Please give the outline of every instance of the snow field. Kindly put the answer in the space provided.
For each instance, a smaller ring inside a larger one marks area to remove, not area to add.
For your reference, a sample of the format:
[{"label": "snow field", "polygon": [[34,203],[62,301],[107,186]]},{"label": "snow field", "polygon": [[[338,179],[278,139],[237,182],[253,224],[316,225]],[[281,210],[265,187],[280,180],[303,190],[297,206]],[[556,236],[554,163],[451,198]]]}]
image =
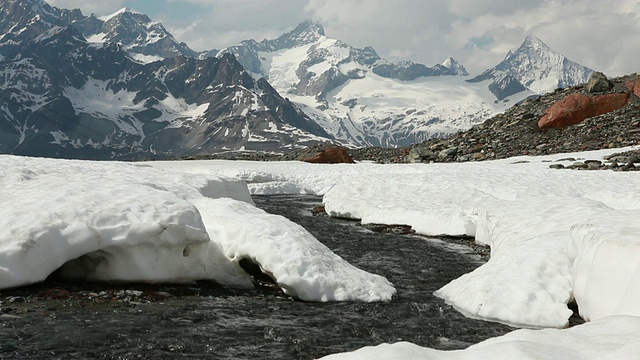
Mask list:
[{"label": "snow field", "polygon": [[243,258],[253,259],[282,286],[287,293],[309,301],[351,300],[368,301],[390,300],[396,289],[385,279],[355,268],[323,246],[301,227],[283,218],[268,214],[254,207],[244,181],[211,175],[193,174],[159,170],[145,164],[134,164],[40,159],[0,155],[0,165],[3,169],[0,179],[0,202],[3,206],[3,215],[0,219],[0,289],[40,282],[60,267],[63,275],[100,280],[123,281],[181,282],[208,279],[232,286],[251,287],[250,277],[237,264]]}]

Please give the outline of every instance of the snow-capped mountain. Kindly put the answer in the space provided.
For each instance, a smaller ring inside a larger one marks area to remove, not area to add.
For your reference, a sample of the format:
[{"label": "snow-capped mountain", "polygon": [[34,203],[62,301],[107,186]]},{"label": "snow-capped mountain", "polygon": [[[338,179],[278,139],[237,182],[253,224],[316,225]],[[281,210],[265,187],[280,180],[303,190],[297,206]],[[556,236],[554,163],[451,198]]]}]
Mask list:
[{"label": "snow-capped mountain", "polygon": [[22,43],[32,40],[40,35],[45,31],[55,26],[62,26],[84,17],[79,10],[72,10],[60,9],[50,6],[46,2],[37,0],[26,1],[24,0],[1,0],[0,5],[0,62],[3,58],[12,57],[20,51]]},{"label": "snow-capped mountain", "polygon": [[135,59],[144,62],[150,62],[178,56],[196,57],[198,54],[183,43],[178,42],[163,26],[160,22],[152,20],[147,16],[127,8],[123,8],[113,14],[103,17],[97,18],[93,15],[83,19],[74,21],[72,25],[80,29],[89,42],[108,42],[121,44]]},{"label": "snow-capped mountain", "polygon": [[222,50],[219,54],[230,52],[256,77],[265,76],[276,90],[299,106],[320,125],[336,138],[357,146],[403,146],[466,129],[484,120],[530,94],[526,91],[498,103],[485,84],[468,84],[463,79],[469,74],[464,67],[452,58],[432,67],[410,62],[393,63],[382,58],[370,47],[359,49],[327,36],[321,25],[315,22],[305,22],[277,39],[258,42],[249,40]]},{"label": "snow-capped mountain", "polygon": [[510,51],[502,62],[478,76],[467,81],[472,83],[489,82],[489,87],[499,100],[520,92],[524,88],[540,94],[552,91],[558,88],[563,88],[580,84],[587,82],[593,70],[568,59],[563,55],[553,50],[535,36],[529,35],[515,52]]},{"label": "snow-capped mountain", "polygon": [[[3,19],[0,23],[0,34],[4,34],[4,46],[9,47],[33,39],[52,26],[75,26],[89,42],[108,43],[120,43],[134,59],[146,63],[176,56],[198,57],[198,53],[189,48],[185,43],[178,42],[163,26],[160,22],[152,20],[147,16],[127,8],[122,9],[110,15],[98,18],[92,14],[88,16],[83,15],[80,10],[73,10],[61,9],[51,6],[44,1],[38,0],[3,0],[0,4],[0,14]],[[22,32],[16,31],[23,28]],[[9,39],[14,40],[10,44]]]},{"label": "snow-capped mountain", "polygon": [[[64,13],[39,0],[12,0],[9,7],[4,1],[0,10],[11,16],[15,25],[0,36],[0,153],[42,156],[104,159],[177,157],[237,150],[283,151],[315,144],[328,139],[329,135],[290,102],[282,97],[265,81],[252,78],[230,54],[216,58],[200,59],[178,56],[146,64],[134,60],[120,43],[89,43],[75,26],[63,26],[69,21],[57,15]],[[18,42],[12,40],[33,33],[32,40]],[[9,13],[12,9],[20,13]]]},{"label": "snow-capped mountain", "polygon": [[78,10],[57,9],[40,0],[4,0],[0,7],[0,96],[0,151],[55,156],[118,158],[136,156],[170,157],[244,149],[282,151],[326,140],[333,140],[354,146],[403,146],[467,129],[533,94],[586,81],[590,70],[568,60],[532,37],[497,66],[470,80],[465,67],[451,58],[431,67],[409,61],[393,62],[382,59],[371,46],[359,49],[327,36],[322,26],[309,20],[276,39],[260,41],[248,40],[220,51],[213,50],[195,59],[196,53],[175,39],[162,25],[135,11],[124,9],[105,17],[85,16]]}]

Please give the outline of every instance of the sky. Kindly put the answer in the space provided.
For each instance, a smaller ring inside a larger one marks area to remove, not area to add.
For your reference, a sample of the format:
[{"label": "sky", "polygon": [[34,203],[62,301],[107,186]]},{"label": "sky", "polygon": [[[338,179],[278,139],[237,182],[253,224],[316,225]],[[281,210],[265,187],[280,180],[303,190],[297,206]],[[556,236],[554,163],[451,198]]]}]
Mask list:
[{"label": "sky", "polygon": [[473,76],[499,63],[509,50],[515,50],[527,35],[533,35],[572,60],[611,76],[640,72],[640,0],[334,0],[53,0],[45,0],[52,5],[64,8],[79,8],[86,14],[107,15],[125,6],[143,13],[159,21],[180,41],[184,41],[193,49],[198,51],[223,48],[247,39],[271,39],[291,30],[299,23],[308,19],[319,21],[324,26],[327,36],[339,39],[354,47],[372,46],[383,57],[393,61],[410,60],[432,66],[451,56],[463,64]]}]

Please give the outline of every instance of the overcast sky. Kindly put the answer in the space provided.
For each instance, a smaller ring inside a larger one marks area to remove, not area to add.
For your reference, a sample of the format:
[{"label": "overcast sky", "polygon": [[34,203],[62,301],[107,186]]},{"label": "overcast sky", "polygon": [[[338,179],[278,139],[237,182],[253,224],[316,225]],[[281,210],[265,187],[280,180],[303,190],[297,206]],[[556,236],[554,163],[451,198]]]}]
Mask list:
[{"label": "overcast sky", "polygon": [[159,20],[180,41],[184,41],[195,50],[219,49],[246,39],[274,38],[290,30],[306,19],[316,20],[324,25],[327,36],[342,40],[355,47],[373,46],[380,55],[390,60],[411,60],[431,66],[451,56],[461,62],[473,75],[493,66],[503,59],[508,50],[517,48],[528,33],[537,36],[551,47],[575,61],[611,76],[640,72],[640,0],[107,0],[45,0],[54,6],[66,8],[79,8],[86,14],[106,15],[126,6]]}]

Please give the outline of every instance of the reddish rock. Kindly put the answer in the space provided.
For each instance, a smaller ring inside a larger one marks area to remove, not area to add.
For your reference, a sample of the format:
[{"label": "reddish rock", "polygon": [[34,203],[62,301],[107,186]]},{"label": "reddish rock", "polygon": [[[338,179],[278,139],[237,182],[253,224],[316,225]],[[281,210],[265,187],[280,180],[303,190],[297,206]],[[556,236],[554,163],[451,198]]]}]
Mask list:
[{"label": "reddish rock", "polygon": [[352,158],[347,152],[345,148],[337,147],[333,147],[324,150],[318,153],[314,156],[298,159],[301,161],[312,163],[337,164],[335,163],[356,163]]},{"label": "reddish rock", "polygon": [[545,128],[564,127],[579,123],[588,118],[608,113],[616,110],[626,105],[629,100],[630,95],[626,93],[609,94],[594,96],[590,96],[582,94],[573,94],[569,95],[552,105],[538,122],[538,126],[543,129]]},{"label": "reddish rock", "polygon": [[640,97],[640,78],[638,78],[636,79],[631,81],[625,84],[626,87],[637,96]]}]

